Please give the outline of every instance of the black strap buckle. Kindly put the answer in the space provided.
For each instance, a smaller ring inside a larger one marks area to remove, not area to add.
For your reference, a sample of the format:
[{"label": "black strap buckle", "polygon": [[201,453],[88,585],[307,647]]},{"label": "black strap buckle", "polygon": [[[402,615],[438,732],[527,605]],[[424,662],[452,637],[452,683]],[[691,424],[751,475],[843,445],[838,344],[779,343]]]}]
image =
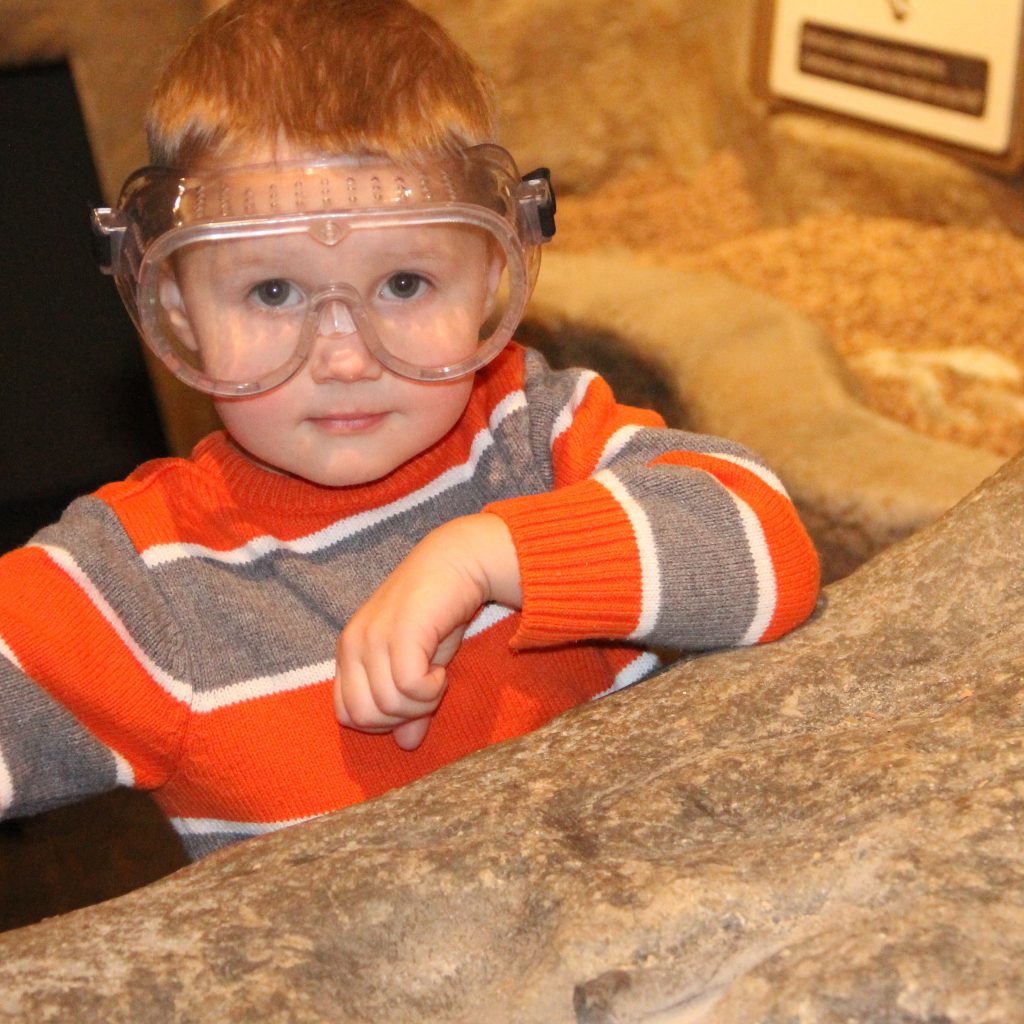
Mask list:
[{"label": "black strap buckle", "polygon": [[522,182],[535,186],[539,186],[544,192],[544,200],[536,204],[536,210],[540,228],[544,241],[548,241],[555,235],[556,227],[555,221],[556,205],[555,193],[551,181],[550,169],[546,167],[540,167],[522,176]]}]

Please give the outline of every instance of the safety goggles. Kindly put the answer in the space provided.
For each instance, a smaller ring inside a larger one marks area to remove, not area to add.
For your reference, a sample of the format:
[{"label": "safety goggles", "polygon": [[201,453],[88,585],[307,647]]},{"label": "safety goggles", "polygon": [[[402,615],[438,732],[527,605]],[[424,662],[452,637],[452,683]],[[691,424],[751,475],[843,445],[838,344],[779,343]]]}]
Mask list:
[{"label": "safety goggles", "polygon": [[282,163],[223,169],[184,177],[172,170],[146,167],[129,177],[116,208],[92,211],[101,267],[115,278],[123,300],[146,342],[174,374],[194,388],[219,396],[255,395],[283,383],[302,366],[321,337],[325,344],[361,344],[389,371],[419,381],[447,381],[478,371],[506,345],[522,316],[539,268],[540,246],[554,235],[555,200],[546,168],[521,177],[510,155],[499,147],[485,144],[425,167],[393,165],[369,158],[343,158],[311,164]]}]

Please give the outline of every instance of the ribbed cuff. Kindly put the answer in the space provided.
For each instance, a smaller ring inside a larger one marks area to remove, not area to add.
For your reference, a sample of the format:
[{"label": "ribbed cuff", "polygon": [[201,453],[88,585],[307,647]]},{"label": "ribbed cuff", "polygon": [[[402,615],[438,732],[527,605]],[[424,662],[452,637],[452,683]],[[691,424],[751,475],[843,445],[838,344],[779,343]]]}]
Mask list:
[{"label": "ribbed cuff", "polygon": [[523,597],[521,624],[511,643],[514,648],[545,646],[595,638],[618,639],[627,637],[636,629],[641,607],[641,581],[638,551],[629,519],[620,505],[600,483],[588,480],[550,492],[493,502],[483,510],[500,516],[510,530],[519,560]]}]

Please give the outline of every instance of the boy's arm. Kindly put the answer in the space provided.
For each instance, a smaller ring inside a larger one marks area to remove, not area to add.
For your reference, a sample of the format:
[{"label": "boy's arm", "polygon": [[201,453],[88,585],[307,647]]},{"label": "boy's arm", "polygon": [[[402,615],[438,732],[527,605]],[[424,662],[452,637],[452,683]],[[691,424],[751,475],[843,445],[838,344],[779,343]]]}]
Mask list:
[{"label": "boy's arm", "polygon": [[[444,671],[470,619],[489,595],[479,580],[490,564],[513,565],[517,600],[489,597],[523,612],[513,644],[522,648],[591,639],[625,640],[645,645],[695,650],[763,642],[777,638],[803,621],[815,607],[819,582],[817,554],[791,502],[775,475],[745,448],[722,439],[666,429],[655,414],[618,405],[603,380],[584,371],[554,373],[533,354],[527,356],[523,393],[528,415],[509,430],[508,446],[528,447],[552,484],[550,489],[491,502],[483,511],[502,521],[511,540],[476,545],[457,520],[428,536],[384,585],[394,640],[372,630],[377,594],[359,614],[357,634],[348,627],[340,640],[336,704],[343,723],[385,732],[400,724],[396,736],[402,745],[417,746],[443,693]],[[400,662],[398,683],[387,665],[411,642],[400,633],[414,633],[415,667]],[[420,595],[401,604],[401,587]],[[443,564],[442,584],[429,578]],[[436,601],[442,591],[452,602]]]},{"label": "boy's arm", "polygon": [[805,620],[815,607],[820,584],[817,552],[780,480],[756,455],[734,441],[667,428],[654,413],[618,405],[604,380],[589,371],[552,372],[535,355],[527,354],[527,396],[531,384],[547,397],[547,422],[533,428],[550,452],[552,486],[544,492],[494,501],[485,508],[503,519],[513,536],[522,578],[523,612],[513,644],[521,648],[595,638],[624,640],[648,646],[695,650],[760,643],[776,639]]}]

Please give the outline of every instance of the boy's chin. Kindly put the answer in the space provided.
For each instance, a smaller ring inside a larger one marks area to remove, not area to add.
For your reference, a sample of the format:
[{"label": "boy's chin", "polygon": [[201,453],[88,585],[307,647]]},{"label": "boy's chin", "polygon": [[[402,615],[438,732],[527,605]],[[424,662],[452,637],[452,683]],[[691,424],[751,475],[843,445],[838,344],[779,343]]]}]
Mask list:
[{"label": "boy's chin", "polygon": [[323,464],[310,465],[298,464],[291,468],[278,469],[277,471],[319,486],[334,488],[356,487],[371,484],[386,478],[398,467],[389,460],[364,460],[346,459],[331,460]]}]

